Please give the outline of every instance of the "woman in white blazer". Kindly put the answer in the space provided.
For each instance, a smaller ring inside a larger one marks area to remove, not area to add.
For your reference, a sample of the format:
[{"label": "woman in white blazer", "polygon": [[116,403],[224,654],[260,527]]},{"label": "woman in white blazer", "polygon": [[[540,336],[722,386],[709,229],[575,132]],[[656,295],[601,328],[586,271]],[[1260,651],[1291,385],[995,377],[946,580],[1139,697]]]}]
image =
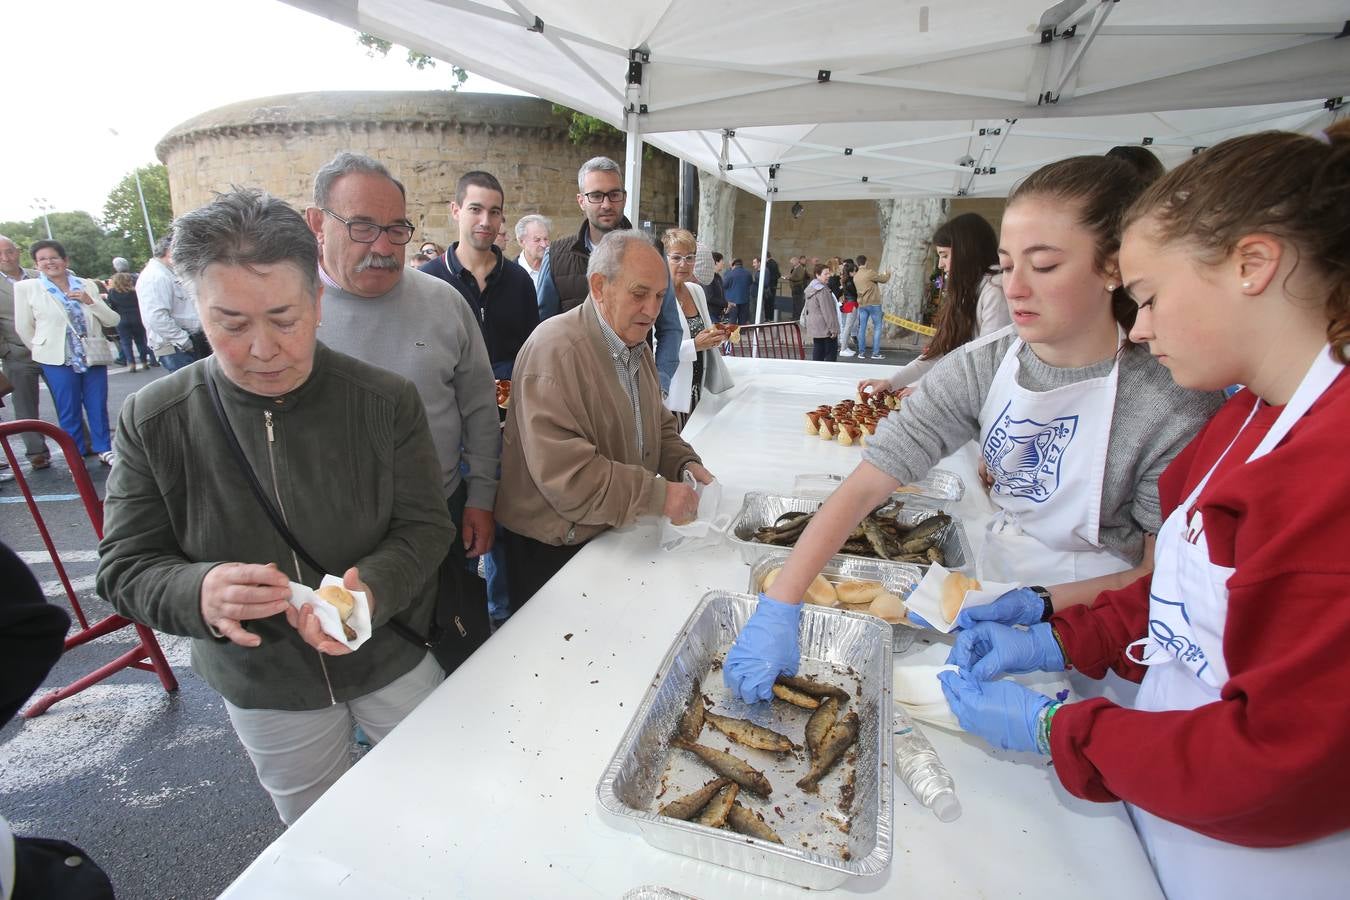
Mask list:
[{"label": "woman in white blazer", "polygon": [[[101,299],[96,285],[68,271],[66,249],[56,240],[35,241],[31,250],[40,277],[15,283],[15,328],[42,370],[53,397],[61,427],[71,436],[83,457],[95,452],[106,466],[114,461],[107,407],[107,367],[113,357],[102,327],[117,325],[120,316]],[[86,442],[81,413],[82,408],[90,426]]]},{"label": "woman in white blazer", "polygon": [[681,425],[693,411],[703,391],[721,393],[734,385],[717,348],[727,340],[729,328],[715,321],[709,313],[703,288],[695,279],[693,273],[697,248],[693,234],[686,229],[670,229],[665,232],[662,241],[681,314],[680,319],[682,335],[678,369],[672,378],[666,401],[667,408],[681,415]]}]

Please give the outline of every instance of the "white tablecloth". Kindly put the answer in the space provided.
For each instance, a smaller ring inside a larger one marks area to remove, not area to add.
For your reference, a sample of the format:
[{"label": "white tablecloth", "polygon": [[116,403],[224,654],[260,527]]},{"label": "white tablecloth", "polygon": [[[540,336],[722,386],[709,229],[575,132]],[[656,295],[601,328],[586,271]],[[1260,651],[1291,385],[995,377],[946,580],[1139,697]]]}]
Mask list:
[{"label": "white tablecloth", "polygon": [[[657,850],[601,815],[595,786],[667,648],[702,594],[713,588],[747,589],[748,569],[729,548],[693,554],[660,552],[655,523],[608,533],[593,542],[435,693],[258,858],[223,895],[230,898],[617,897],[640,885],[660,885],[700,898],[819,896],[786,884]],[[1090,804],[1067,795],[1043,758],[993,751],[980,739],[927,730],[953,777],[965,812],[957,822],[944,825],[896,784],[894,862],[882,876],[852,880],[830,894],[879,893],[889,897],[1149,898],[1161,896],[1141,846],[1120,804]],[[844,364],[729,360],[737,386],[722,397],[705,397],[684,433],[724,484],[729,505],[748,489],[786,490],[802,472],[848,473],[857,463],[861,451],[804,435],[801,411],[851,395],[858,368]],[[962,451],[941,465],[962,470],[968,493],[954,513],[965,518],[974,544],[991,509],[973,478],[973,453]]]}]

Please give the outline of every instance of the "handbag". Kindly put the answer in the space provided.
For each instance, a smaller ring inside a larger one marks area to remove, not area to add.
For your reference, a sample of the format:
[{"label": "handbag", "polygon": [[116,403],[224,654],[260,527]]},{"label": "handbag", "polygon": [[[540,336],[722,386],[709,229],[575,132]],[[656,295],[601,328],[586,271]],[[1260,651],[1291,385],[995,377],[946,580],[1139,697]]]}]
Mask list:
[{"label": "handbag", "polygon": [[[110,365],[115,359],[108,340],[103,333],[101,323],[96,321],[91,324],[86,316],[86,335],[80,338],[85,351],[86,363],[89,367]],[[79,330],[67,312],[66,307],[57,300],[52,298],[61,308],[63,315],[78,336]]]},{"label": "handbag", "polygon": [[[208,374],[205,379],[215,414],[226,436],[227,443],[255,498],[266,514],[275,530],[303,562],[319,573],[327,573],[331,570],[317,562],[304,548],[285,523],[278,510],[265,493],[246,457],[235,433],[226,416],[218,389],[212,377]],[[431,632],[424,637],[404,623],[392,618],[386,622],[400,637],[434,654],[440,663],[441,657],[437,650],[444,636],[443,630],[434,620]],[[438,609],[442,602],[438,596]],[[486,604],[484,600],[484,608],[486,616]]]}]

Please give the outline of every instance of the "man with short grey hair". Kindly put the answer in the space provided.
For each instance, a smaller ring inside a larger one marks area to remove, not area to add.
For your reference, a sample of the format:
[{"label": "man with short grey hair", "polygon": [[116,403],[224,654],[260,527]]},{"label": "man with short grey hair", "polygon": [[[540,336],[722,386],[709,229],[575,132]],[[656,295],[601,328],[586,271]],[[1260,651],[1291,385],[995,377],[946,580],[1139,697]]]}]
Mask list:
[{"label": "man with short grey hair", "polygon": [[539,278],[544,257],[547,253],[552,223],[547,217],[536,214],[523,216],[516,224],[514,230],[517,242],[521,247],[521,253],[517,261],[529,274],[537,292],[539,287]]},{"label": "man with short grey hair", "polygon": [[[38,277],[38,271],[20,266],[20,247],[7,236],[0,235],[0,335],[0,368],[11,383],[15,417],[19,419],[39,419],[39,382],[42,368],[32,360],[31,352],[16,330],[15,315],[14,284],[19,281]],[[23,434],[26,455],[32,469],[44,469],[50,465],[50,457],[43,435],[33,432]]]},{"label": "man with short grey hair", "polygon": [[414,234],[403,186],[379,161],[344,151],[320,169],[314,181],[314,204],[304,213],[320,247],[319,275],[325,286],[320,340],[331,348],[406,377],[415,384],[424,403],[442,470],[446,501],[459,533],[439,570],[441,588],[438,621],[458,648],[437,655],[449,670],[489,635],[487,600],[481,579],[465,570],[492,547],[500,440],[494,378],[477,317],[465,297],[443,280],[404,266],[406,249]]},{"label": "man with short grey hair", "polygon": [[171,249],[172,234],[165,234],[157,244],[153,256],[136,281],[136,293],[148,343],[166,372],[174,372],[209,354],[202,351],[207,345],[195,303],[188,295],[174,271]]},{"label": "man with short grey hair", "polygon": [[[586,161],[579,169],[577,202],[585,217],[578,232],[552,241],[542,263],[537,285],[537,295],[541,320],[565,312],[582,304],[589,294],[587,264],[592,250],[606,234],[616,230],[630,230],[634,227],[623,213],[627,192],[623,187],[622,170],[615,161],[601,156]],[[672,285],[668,285],[663,305],[655,326],[655,357],[662,396],[668,392],[670,381],[679,366],[679,352],[682,341],[681,314]]]},{"label": "man with short grey hair", "polygon": [[713,480],[692,448],[679,435],[677,420],[662,402],[654,361],[646,339],[661,312],[669,280],[667,266],[646,232],[624,229],[609,232],[588,256],[588,298],[579,306],[540,323],[517,357],[504,436],[498,517],[505,528],[509,593],[514,608],[526,602],[590,540],[610,528],[629,525],[642,516],[665,516],[680,525],[697,516],[698,496],[683,480],[686,473],[704,485]]}]

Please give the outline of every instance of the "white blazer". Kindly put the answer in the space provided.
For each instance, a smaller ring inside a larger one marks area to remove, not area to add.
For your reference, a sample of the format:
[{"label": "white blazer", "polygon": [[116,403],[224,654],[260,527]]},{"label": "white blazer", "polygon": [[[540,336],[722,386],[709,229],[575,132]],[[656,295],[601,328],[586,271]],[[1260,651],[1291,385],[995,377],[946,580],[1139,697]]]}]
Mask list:
[{"label": "white blazer", "polygon": [[[47,291],[41,279],[29,279],[14,283],[15,301],[15,327],[20,337],[30,349],[34,362],[51,365],[66,365],[65,331],[71,325],[64,305]],[[82,305],[88,335],[101,335],[103,326],[115,326],[121,317],[102,300],[93,281],[76,275],[82,282],[85,290],[94,300],[93,305]]]},{"label": "white blazer", "polygon": [[[666,400],[666,407],[673,412],[688,413],[691,409],[694,362],[699,353],[691,336],[685,315],[680,311],[679,318],[682,334],[678,367],[671,380]],[[729,388],[732,384],[719,350],[707,350],[701,387],[712,393],[719,393]],[[702,286],[695,282],[688,282],[687,286],[694,302],[706,325],[715,324],[709,312]]]}]

